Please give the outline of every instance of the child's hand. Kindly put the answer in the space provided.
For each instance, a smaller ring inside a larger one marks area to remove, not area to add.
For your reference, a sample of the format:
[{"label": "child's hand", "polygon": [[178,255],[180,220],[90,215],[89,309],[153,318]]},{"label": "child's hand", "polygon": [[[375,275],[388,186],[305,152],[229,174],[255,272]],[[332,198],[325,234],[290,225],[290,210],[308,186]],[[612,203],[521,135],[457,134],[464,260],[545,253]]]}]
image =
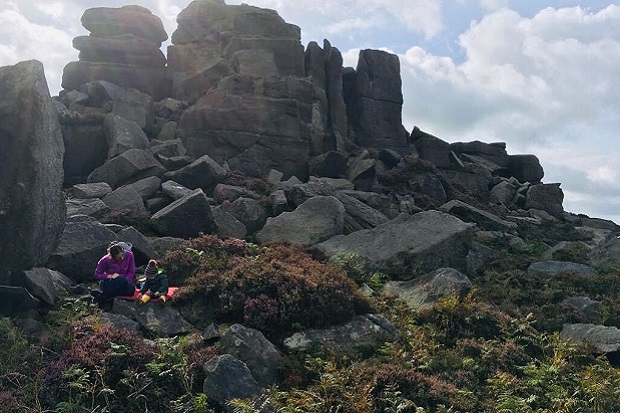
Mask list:
[{"label": "child's hand", "polygon": [[137,297],[136,298],[137,300],[141,300],[143,296],[143,295],[142,293],[138,293]]}]

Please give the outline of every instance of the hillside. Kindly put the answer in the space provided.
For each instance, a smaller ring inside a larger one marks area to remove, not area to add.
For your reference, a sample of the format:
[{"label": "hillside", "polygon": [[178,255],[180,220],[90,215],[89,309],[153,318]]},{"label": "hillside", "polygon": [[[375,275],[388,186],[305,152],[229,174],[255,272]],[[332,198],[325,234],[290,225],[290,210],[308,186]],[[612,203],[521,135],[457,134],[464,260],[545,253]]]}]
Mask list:
[{"label": "hillside", "polygon": [[[620,227],[611,221],[564,211],[561,183],[544,183],[544,170],[535,154],[508,154],[504,142],[447,142],[417,127],[408,132],[403,126],[399,57],[383,51],[361,50],[357,68],[343,68],[341,52],[327,41],[301,46],[299,28],[284,21],[276,12],[247,5],[231,6],[220,0],[196,0],[181,12],[166,55],[159,48],[168,37],[158,17],[140,6],[88,9],[81,20],[90,35],[73,39],[80,60],[66,64],[60,96],[50,97],[41,63],[32,60],[0,69],[0,151],[7,160],[0,165],[0,268],[0,409],[3,413],[134,412],[605,412],[620,412],[620,298]],[[128,243],[140,276],[150,259],[157,259],[176,292],[166,303],[120,298],[97,303],[95,266],[113,240]]]}]

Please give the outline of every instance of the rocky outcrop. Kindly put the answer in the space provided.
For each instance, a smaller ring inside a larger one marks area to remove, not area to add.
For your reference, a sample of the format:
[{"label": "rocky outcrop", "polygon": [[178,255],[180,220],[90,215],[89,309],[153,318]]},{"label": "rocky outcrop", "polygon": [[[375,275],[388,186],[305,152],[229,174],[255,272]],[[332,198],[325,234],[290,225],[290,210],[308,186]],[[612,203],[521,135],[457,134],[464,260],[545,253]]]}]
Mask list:
[{"label": "rocky outcrop", "polygon": [[[226,5],[224,1],[216,0],[198,0],[189,4],[177,17],[178,27],[171,37],[172,45],[168,49],[168,76],[173,81],[172,97],[182,100],[194,101],[223,78],[233,73],[233,61],[236,60],[237,73],[263,76],[269,74],[284,76],[304,76],[303,49],[300,42],[300,28],[287,23],[273,10],[259,8],[245,4],[239,5]],[[244,64],[245,59],[251,58],[247,53],[257,53],[263,58],[254,59],[254,63],[262,61],[261,64]],[[274,67],[267,72],[264,65],[266,60],[273,62]],[[238,52],[245,53],[239,56]]]},{"label": "rocky outcrop", "polygon": [[293,175],[303,179],[308,177],[307,164],[310,142],[310,126],[313,121],[313,101],[315,97],[315,89],[311,81],[307,79],[291,77],[285,78],[256,78],[245,75],[235,75],[220,82],[215,86],[194,105],[187,110],[179,122],[177,133],[182,140],[190,156],[197,157],[207,154],[220,164],[227,162],[231,169],[236,169],[253,176],[264,176],[271,168],[283,171],[285,179]]},{"label": "rocky outcrop", "polygon": [[347,74],[344,81],[349,84],[344,86],[346,92],[345,97],[349,122],[352,127],[352,133],[357,144],[363,147],[370,147],[395,150],[400,153],[410,153],[408,134],[402,125],[402,110],[403,98],[401,89],[400,64],[398,56],[384,51],[366,49],[360,52],[357,68],[355,72]]},{"label": "rocky outcrop", "polygon": [[166,59],[160,49],[161,43],[168,38],[160,19],[145,8],[138,6],[125,6],[120,8],[99,7],[86,10],[82,17],[82,25],[91,32],[89,36],[81,36],[74,39],[73,45],[79,52],[79,61],[69,63],[64,69],[62,83],[63,88],[70,90],[77,90],[84,84],[94,80],[105,80],[125,88],[134,88],[150,95],[158,100],[167,96],[169,88],[165,70]]},{"label": "rocky outcrop", "polygon": [[0,251],[0,268],[6,271],[28,269],[38,264],[44,264],[59,243],[65,221],[66,210],[62,192],[63,176],[63,159],[64,149],[60,127],[45,78],[42,63],[35,61],[30,61],[0,68],[0,94],[2,98],[0,109],[0,153],[2,157],[0,164]]}]

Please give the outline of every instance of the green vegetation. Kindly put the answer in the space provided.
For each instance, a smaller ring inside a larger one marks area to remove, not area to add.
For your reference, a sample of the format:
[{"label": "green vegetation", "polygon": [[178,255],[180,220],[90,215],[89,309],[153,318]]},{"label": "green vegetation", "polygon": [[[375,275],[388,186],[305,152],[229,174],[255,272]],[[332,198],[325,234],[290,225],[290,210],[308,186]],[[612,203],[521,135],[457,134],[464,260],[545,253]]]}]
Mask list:
[{"label": "green vegetation", "polygon": [[[465,298],[447,297],[430,309],[416,312],[393,297],[363,298],[357,288],[365,283],[377,291],[386,280],[384,274],[367,271],[358,255],[342,254],[329,263],[315,258],[308,252],[286,245],[263,247],[237,240],[202,235],[168,254],[160,263],[181,288],[172,305],[200,329],[202,322],[239,323],[259,329],[276,344],[298,329],[327,326],[348,321],[352,316],[370,311],[384,314],[398,329],[400,338],[379,348],[345,356],[314,348],[306,353],[284,354],[278,385],[265,391],[254,400],[233,400],[229,408],[240,413],[271,411],[284,413],[303,412],[495,413],[620,412],[620,373],[613,360],[595,356],[587,346],[568,345],[557,335],[562,323],[582,321],[583,315],[562,303],[566,297],[584,295],[603,302],[602,324],[620,326],[620,274],[610,270],[593,277],[567,273],[556,277],[525,277],[524,269],[546,249],[535,237],[513,245],[503,238],[488,245],[499,253],[485,272],[471,278],[475,287]],[[205,343],[200,335],[146,340],[141,334],[105,325],[98,310],[75,298],[67,298],[46,317],[48,334],[37,338],[29,337],[9,319],[0,319],[0,405],[5,413],[134,412],[213,413],[222,411],[202,393],[205,361],[219,354],[218,344]],[[582,259],[586,252],[578,247],[561,251],[564,258]]]}]

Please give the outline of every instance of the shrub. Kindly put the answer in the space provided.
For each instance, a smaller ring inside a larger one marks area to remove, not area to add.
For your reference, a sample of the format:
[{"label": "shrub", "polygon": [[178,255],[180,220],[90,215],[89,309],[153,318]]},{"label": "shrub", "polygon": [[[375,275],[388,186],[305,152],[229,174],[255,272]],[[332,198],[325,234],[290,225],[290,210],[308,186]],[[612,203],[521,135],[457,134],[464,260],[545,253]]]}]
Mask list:
[{"label": "shrub", "polygon": [[[204,318],[227,323],[239,322],[271,334],[279,330],[290,331],[295,324],[306,327],[318,327],[345,322],[357,313],[369,310],[368,302],[357,292],[355,284],[339,269],[333,265],[316,261],[300,249],[284,245],[275,245],[254,255],[252,246],[241,241],[219,240],[214,237],[202,237],[192,243],[192,248],[203,253],[174,252],[166,256],[166,265],[172,268],[187,268],[186,284],[179,293],[177,301],[181,311],[188,320],[199,325]],[[191,260],[193,267],[183,264]]]}]

